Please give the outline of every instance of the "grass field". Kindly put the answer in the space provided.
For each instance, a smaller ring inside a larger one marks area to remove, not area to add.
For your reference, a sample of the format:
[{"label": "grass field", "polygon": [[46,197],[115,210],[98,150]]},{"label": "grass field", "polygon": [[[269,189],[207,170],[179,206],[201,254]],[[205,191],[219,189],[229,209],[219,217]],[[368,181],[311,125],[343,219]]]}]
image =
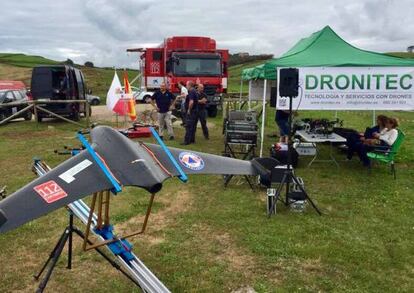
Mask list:
[{"label": "grass field", "polygon": [[[188,184],[182,184],[176,179],[165,182],[163,190],[158,194],[154,211],[146,234],[133,239],[134,251],[172,292],[231,292],[250,287],[259,292],[288,292],[297,291],[316,292],[412,292],[414,285],[414,220],[412,209],[414,202],[413,190],[414,160],[414,118],[411,112],[384,112],[399,117],[407,138],[398,157],[397,168],[397,180],[393,179],[384,165],[375,165],[370,175],[355,158],[352,162],[340,162],[340,169],[329,163],[316,163],[307,169],[308,158],[302,156],[296,174],[304,179],[306,189],[323,212],[323,216],[318,216],[309,206],[304,214],[293,213],[279,204],[278,215],[270,219],[266,217],[265,190],[258,188],[252,192],[242,180],[233,180],[226,189],[220,176],[191,176]],[[7,184],[10,193],[37,177],[29,171],[33,156],[40,156],[52,167],[67,159],[52,152],[64,145],[79,145],[74,136],[76,128],[63,122],[36,123],[32,122],[16,121],[0,128],[0,185]],[[36,284],[32,277],[40,268],[66,224],[67,212],[62,209],[0,236],[0,292],[33,292]],[[66,254],[62,257],[49,285],[49,292],[139,292],[124,277],[93,252],[82,253],[78,239],[75,246],[74,268],[69,272],[65,267]],[[117,230],[125,234],[139,229],[149,197],[142,189],[127,188],[113,199],[112,214]],[[223,151],[220,117],[210,121],[215,124],[209,141],[203,141],[200,129],[197,134],[197,144],[191,145],[191,149],[219,154]],[[362,129],[371,123],[371,112],[339,112],[339,117],[345,120],[345,126]],[[333,112],[301,112],[302,117],[333,117]],[[270,109],[266,131],[269,135],[275,131],[272,117],[274,113]],[[177,141],[167,144],[178,147],[184,130],[176,128]],[[266,137],[266,150],[275,139]],[[337,153],[338,160],[345,157]]]}]

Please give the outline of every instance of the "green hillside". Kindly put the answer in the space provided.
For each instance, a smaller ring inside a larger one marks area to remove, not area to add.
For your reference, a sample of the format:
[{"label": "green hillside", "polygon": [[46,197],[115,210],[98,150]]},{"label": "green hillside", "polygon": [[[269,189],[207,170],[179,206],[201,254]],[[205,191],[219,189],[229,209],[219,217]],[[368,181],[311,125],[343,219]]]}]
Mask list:
[{"label": "green hillside", "polygon": [[[248,68],[256,66],[264,63],[268,60],[259,60],[257,61],[249,62],[229,67],[229,78],[228,91],[231,92],[239,92],[240,90],[240,83],[242,70]],[[248,83],[244,81],[243,88],[243,92],[247,93],[248,89]]]},{"label": "green hillside", "polygon": [[20,67],[29,67],[31,68],[37,65],[53,65],[60,64],[63,62],[60,62],[52,60],[39,56],[34,56],[22,54],[6,53],[0,53],[0,63],[5,64],[7,64]]}]

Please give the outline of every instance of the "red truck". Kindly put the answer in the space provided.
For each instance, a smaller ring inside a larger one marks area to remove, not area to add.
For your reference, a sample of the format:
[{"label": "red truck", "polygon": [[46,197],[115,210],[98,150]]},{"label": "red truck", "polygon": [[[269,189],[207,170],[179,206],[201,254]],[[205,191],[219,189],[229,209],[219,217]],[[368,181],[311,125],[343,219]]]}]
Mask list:
[{"label": "red truck", "polygon": [[175,37],[166,38],[162,44],[155,48],[149,48],[127,49],[128,52],[140,52],[140,67],[142,75],[141,86],[145,90],[150,92],[159,88],[161,82],[166,82],[169,86],[172,93],[179,94],[178,82],[182,81],[185,83],[189,80],[204,84],[204,90],[208,98],[207,110],[210,117],[215,117],[217,113],[217,107],[222,103],[222,93],[227,93],[228,73],[228,50],[224,49],[216,49],[216,40],[206,37],[182,36],[173,36]]}]

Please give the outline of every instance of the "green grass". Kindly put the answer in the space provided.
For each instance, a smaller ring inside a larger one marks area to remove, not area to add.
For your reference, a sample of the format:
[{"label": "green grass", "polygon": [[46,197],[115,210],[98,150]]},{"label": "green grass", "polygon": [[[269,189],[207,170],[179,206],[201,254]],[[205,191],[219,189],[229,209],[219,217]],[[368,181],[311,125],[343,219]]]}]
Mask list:
[{"label": "green grass", "polygon": [[[301,157],[296,174],[304,179],[306,190],[324,214],[319,217],[309,205],[305,213],[297,214],[278,204],[278,214],[270,219],[266,218],[265,189],[252,191],[237,176],[226,189],[220,176],[190,176],[188,184],[182,184],[176,179],[166,181],[163,190],[157,195],[154,213],[151,217],[146,236],[133,238],[136,253],[157,276],[174,292],[229,292],[245,287],[252,287],[258,292],[322,291],[327,292],[410,292],[414,286],[414,243],[412,207],[414,203],[413,187],[414,161],[414,118],[411,112],[383,112],[387,115],[397,116],[407,137],[397,158],[397,180],[393,179],[385,165],[375,165],[370,175],[355,158],[352,162],[340,162],[340,169],[329,163],[316,163],[307,168],[310,157]],[[11,193],[36,177],[29,171],[32,156],[41,155],[50,165],[55,166],[67,158],[53,154],[53,150],[65,144],[78,145],[74,135],[76,128],[65,123],[55,122],[38,124],[16,121],[0,128],[0,184],[7,184]],[[67,213],[62,209],[0,236],[0,291],[33,291],[35,284],[31,277],[41,266],[65,225]],[[75,262],[73,271],[64,270],[65,255],[61,260],[49,286],[49,290],[63,292],[106,291],[129,292],[135,290],[131,284],[93,252],[82,253],[78,240],[75,244]],[[149,195],[141,189],[127,188],[124,192],[113,198],[111,211],[119,231],[138,230]],[[223,151],[220,117],[209,120],[217,126],[211,129],[211,140],[203,141],[200,129],[197,133],[197,144],[190,145],[190,149],[219,154]],[[371,112],[342,111],[337,115],[345,121],[345,127],[362,129],[372,121]],[[302,111],[300,117],[334,117],[333,111]],[[276,132],[273,119],[274,109],[268,109],[266,134]],[[178,147],[184,131],[176,128],[176,141],[167,144]],[[275,139],[265,136],[265,155]],[[328,155],[328,148],[322,147],[322,155]],[[337,159],[344,159],[343,155],[336,153]]]}]

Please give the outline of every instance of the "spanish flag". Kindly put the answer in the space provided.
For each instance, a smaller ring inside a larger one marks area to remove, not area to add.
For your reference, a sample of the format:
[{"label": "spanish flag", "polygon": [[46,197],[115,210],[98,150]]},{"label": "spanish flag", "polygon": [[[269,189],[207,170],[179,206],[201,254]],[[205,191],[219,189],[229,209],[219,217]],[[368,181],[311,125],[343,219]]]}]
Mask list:
[{"label": "spanish flag", "polygon": [[128,80],[128,74],[126,70],[124,70],[124,91],[127,98],[128,96],[127,104],[128,114],[132,122],[133,121],[136,119],[135,101],[132,92],[131,87]]}]

